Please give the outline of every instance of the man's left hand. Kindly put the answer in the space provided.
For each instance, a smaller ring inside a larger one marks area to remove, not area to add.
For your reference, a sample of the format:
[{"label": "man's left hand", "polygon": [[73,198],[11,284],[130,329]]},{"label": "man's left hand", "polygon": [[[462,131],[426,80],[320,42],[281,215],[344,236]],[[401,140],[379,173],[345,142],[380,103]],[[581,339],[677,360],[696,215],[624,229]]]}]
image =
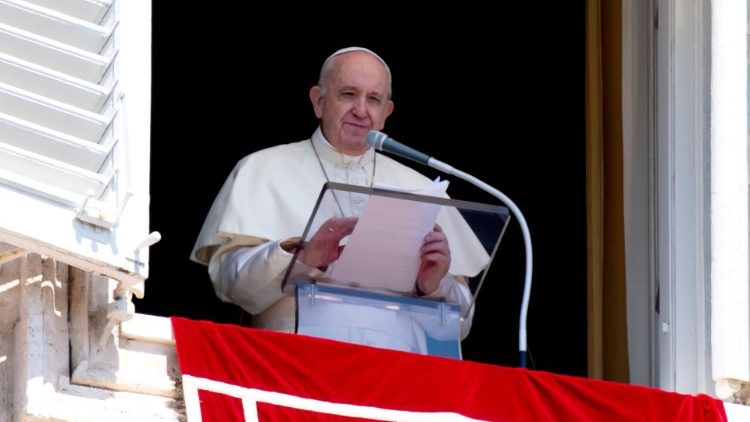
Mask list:
[{"label": "man's left hand", "polygon": [[431,232],[425,238],[421,250],[421,261],[417,279],[418,286],[420,291],[427,295],[433,293],[439,286],[441,280],[447,273],[450,266],[451,258],[450,251],[447,238],[438,224],[436,224]]}]

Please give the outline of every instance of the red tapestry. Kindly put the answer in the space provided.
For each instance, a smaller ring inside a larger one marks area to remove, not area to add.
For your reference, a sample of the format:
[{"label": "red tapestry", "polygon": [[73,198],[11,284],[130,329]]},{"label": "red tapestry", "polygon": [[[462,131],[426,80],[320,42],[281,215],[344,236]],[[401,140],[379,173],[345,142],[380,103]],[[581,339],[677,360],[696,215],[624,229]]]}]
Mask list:
[{"label": "red tapestry", "polygon": [[192,422],[200,414],[203,421],[431,421],[469,421],[474,420],[507,421],[727,421],[722,402],[705,395],[690,396],[644,387],[464,361],[380,349],[309,337],[178,318],[172,319],[188,414]]}]

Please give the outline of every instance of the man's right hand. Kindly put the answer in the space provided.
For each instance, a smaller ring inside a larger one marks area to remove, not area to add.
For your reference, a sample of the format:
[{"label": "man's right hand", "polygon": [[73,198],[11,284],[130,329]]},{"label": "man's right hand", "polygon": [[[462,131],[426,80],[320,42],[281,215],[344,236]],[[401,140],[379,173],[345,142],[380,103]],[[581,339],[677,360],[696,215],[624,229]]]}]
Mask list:
[{"label": "man's right hand", "polygon": [[358,217],[347,217],[343,218],[332,218],[323,223],[315,234],[304,246],[297,257],[299,261],[309,266],[318,268],[324,271],[327,266],[339,257],[344,247],[339,244],[343,238],[351,234],[358,220]]}]

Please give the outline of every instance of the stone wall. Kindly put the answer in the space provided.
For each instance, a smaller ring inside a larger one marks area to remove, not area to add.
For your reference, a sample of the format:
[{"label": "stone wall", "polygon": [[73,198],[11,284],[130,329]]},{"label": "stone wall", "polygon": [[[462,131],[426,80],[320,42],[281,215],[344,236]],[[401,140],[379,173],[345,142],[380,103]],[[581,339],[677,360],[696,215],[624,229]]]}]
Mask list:
[{"label": "stone wall", "polygon": [[129,315],[125,324],[110,322],[116,300],[112,296],[118,284],[113,280],[74,268],[38,254],[26,253],[0,263],[0,422],[69,420],[82,421],[171,421],[184,419],[177,400],[175,384],[179,374],[169,321],[164,318],[141,315]]}]

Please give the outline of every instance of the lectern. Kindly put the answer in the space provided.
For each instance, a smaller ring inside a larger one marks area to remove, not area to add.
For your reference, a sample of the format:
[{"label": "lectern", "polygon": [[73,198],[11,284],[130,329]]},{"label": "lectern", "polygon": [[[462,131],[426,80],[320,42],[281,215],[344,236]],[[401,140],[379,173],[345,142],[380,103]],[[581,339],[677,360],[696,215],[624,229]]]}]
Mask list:
[{"label": "lectern", "polygon": [[[473,308],[510,218],[509,210],[505,207],[393,189],[372,188],[328,182],[323,187],[302,235],[302,242],[288,268],[283,283],[284,293],[297,296],[297,333],[378,347],[461,359],[462,327],[473,314]],[[422,241],[436,222],[447,237],[451,252],[450,280],[442,281],[438,297],[422,296],[416,287]],[[324,268],[311,268],[297,259],[301,251],[314,245],[310,241],[330,219],[357,217],[353,232],[340,241],[338,259]]]}]

